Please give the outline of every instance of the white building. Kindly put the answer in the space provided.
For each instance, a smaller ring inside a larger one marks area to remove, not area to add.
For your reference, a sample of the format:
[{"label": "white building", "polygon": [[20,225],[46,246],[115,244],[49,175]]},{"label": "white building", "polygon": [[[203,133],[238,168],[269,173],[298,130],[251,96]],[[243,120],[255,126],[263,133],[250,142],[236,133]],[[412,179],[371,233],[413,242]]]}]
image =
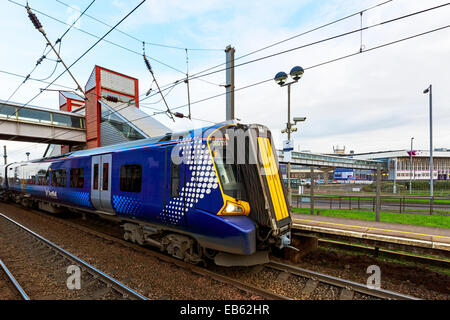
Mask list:
[{"label": "white building", "polygon": [[[419,150],[414,150],[412,157],[412,168],[410,164],[411,159],[410,157],[409,150],[397,150],[395,151],[385,151],[364,153],[348,155],[355,159],[374,160],[384,161],[388,163],[389,172],[388,177],[389,180],[409,180],[410,176],[414,180],[430,180],[430,156],[429,151]],[[433,179],[438,180],[450,180],[450,150],[444,149],[436,149],[433,153]]]}]

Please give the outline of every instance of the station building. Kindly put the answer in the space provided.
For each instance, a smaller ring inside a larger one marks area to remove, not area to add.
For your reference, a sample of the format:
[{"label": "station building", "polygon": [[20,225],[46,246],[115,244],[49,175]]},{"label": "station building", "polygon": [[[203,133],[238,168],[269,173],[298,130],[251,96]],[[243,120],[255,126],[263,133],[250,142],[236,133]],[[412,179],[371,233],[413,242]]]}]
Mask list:
[{"label": "station building", "polygon": [[[355,159],[372,160],[376,160],[386,162],[387,164],[388,171],[383,178],[389,180],[417,180],[430,180],[430,152],[426,150],[414,150],[412,156],[410,158],[410,150],[396,150],[394,151],[382,151],[363,153],[356,153],[344,155]],[[433,180],[450,180],[450,149],[441,148],[433,150]],[[411,164],[411,159],[412,157],[412,167]]]}]

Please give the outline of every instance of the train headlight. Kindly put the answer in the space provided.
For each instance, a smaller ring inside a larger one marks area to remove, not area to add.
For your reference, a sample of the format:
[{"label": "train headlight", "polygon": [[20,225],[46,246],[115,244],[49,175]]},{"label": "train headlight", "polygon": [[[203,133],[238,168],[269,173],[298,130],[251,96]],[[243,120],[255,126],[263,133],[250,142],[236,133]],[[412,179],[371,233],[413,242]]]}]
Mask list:
[{"label": "train headlight", "polygon": [[233,201],[227,200],[225,205],[219,215],[249,215],[250,211],[250,206],[248,202],[233,199]]},{"label": "train headlight", "polygon": [[224,213],[231,214],[231,213],[236,214],[243,213],[244,211],[243,207],[237,205],[232,203],[228,203],[226,207],[225,208]]}]

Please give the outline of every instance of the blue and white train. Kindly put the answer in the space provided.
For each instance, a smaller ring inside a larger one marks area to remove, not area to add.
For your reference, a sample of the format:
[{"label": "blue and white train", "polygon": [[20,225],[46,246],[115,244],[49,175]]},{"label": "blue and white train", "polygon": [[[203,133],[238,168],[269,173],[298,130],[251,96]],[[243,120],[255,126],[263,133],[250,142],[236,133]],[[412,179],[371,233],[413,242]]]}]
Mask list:
[{"label": "blue and white train", "polygon": [[[5,200],[12,200],[26,206],[57,213],[66,210],[95,213],[103,217],[117,221],[122,226],[125,239],[142,245],[151,244],[180,259],[194,263],[211,259],[220,265],[251,265],[267,262],[268,251],[274,247],[281,248],[289,246],[291,224],[290,209],[286,199],[286,192],[277,163],[276,152],[272,142],[270,131],[264,126],[226,123],[191,131],[92,149],[72,152],[60,156],[4,165],[0,169],[0,188]],[[232,143],[245,145],[245,163],[239,163],[229,147]],[[244,133],[245,138],[239,143],[233,132]],[[248,159],[256,159],[253,163]]]}]

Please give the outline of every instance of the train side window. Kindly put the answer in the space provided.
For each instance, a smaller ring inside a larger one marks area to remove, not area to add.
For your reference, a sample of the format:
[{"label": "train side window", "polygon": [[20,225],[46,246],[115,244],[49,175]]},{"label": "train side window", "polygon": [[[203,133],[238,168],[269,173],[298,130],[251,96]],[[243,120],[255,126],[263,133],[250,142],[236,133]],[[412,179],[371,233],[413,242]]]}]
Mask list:
[{"label": "train side window", "polygon": [[67,182],[66,175],[66,170],[64,169],[58,169],[56,170],[52,170],[51,185],[57,187],[66,187]]},{"label": "train side window", "polygon": [[102,190],[108,190],[108,186],[109,182],[108,180],[109,176],[109,163],[103,163],[103,177]]},{"label": "train side window", "polygon": [[70,187],[73,188],[83,188],[84,186],[84,168],[73,168],[71,169],[70,170]]},{"label": "train side window", "polygon": [[37,173],[37,184],[40,185],[47,185],[48,187],[49,181],[49,171],[44,169],[40,169]]},{"label": "train side window", "polygon": [[99,166],[98,164],[94,164],[94,168],[93,172],[94,170],[93,177],[93,188],[94,190],[98,190],[98,182],[99,170]]},{"label": "train side window", "polygon": [[170,181],[171,195],[172,198],[178,198],[180,194],[180,170],[181,166],[171,162],[171,177]]},{"label": "train side window", "polygon": [[135,192],[137,193],[141,192],[142,178],[142,165],[122,165],[120,172],[120,190],[124,192]]}]

